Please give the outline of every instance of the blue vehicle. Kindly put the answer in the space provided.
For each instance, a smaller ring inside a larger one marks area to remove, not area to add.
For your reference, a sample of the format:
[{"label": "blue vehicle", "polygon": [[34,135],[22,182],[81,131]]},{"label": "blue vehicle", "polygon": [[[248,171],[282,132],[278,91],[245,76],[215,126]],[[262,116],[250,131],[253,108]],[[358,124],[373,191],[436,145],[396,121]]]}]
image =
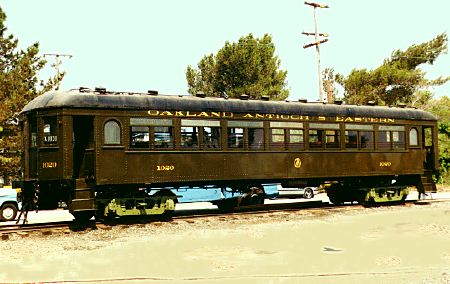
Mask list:
[{"label": "blue vehicle", "polygon": [[[210,202],[216,205],[221,208],[223,204],[227,204],[227,202],[235,200],[243,194],[235,191],[228,187],[222,187],[211,185],[212,186],[196,187],[186,187],[172,188],[171,191],[177,196],[177,200],[179,203],[202,202]],[[263,184],[262,186],[264,190],[264,198],[274,198],[278,196],[278,191],[277,184]],[[151,195],[157,192],[157,190],[152,190],[149,194]],[[259,202],[263,204],[263,201]],[[226,208],[225,206],[222,207]]]},{"label": "blue vehicle", "polygon": [[19,209],[20,208],[20,204],[17,200],[17,190],[12,188],[4,187],[5,188],[0,188],[0,221],[10,221],[15,220],[16,217]]}]

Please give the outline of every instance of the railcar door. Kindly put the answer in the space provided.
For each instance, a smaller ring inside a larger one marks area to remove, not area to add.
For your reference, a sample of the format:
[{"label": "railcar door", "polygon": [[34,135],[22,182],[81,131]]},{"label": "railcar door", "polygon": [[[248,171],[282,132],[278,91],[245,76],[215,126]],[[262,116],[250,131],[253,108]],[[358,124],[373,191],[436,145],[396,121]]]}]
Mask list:
[{"label": "railcar door", "polygon": [[95,156],[94,129],[93,125],[94,117],[92,116],[74,116],[73,119],[73,179],[84,178],[92,179],[95,178]]},{"label": "railcar door", "polygon": [[30,116],[28,122],[29,122],[28,127],[29,132],[27,134],[28,138],[27,142],[29,159],[25,159],[25,161],[29,161],[29,164],[24,166],[27,170],[28,168],[28,178],[31,179],[36,179],[37,177],[38,165],[38,160],[37,129],[37,117],[33,115],[34,116]]},{"label": "railcar door", "polygon": [[433,127],[423,127],[423,146],[426,152],[425,157],[424,165],[425,169],[430,170],[434,170],[435,168],[435,148],[434,144],[435,144],[433,132]]}]

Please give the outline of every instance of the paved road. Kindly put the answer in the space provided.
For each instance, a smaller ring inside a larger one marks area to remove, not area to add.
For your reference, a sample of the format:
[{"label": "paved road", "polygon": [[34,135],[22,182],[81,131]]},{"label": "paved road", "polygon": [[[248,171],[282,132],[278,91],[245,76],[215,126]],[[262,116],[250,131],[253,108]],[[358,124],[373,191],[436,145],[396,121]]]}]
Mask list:
[{"label": "paved road", "polygon": [[[397,284],[450,283],[450,201],[429,203],[424,202],[414,206],[385,206],[353,210],[343,207],[338,208],[331,213],[327,210],[304,210],[271,215],[266,218],[250,215],[240,218],[201,218],[197,220],[175,220],[171,222],[156,222],[145,225],[127,226],[112,226],[105,229],[48,235],[15,236],[7,241],[0,242],[3,260],[0,271],[0,282],[83,283],[193,283],[197,284],[276,283],[358,283],[373,284],[386,283]],[[71,216],[65,211],[39,212],[54,221],[59,213]],[[434,198],[450,195],[446,193],[430,196]],[[202,207],[207,204],[190,204]],[[292,203],[299,200],[284,200]]]}]

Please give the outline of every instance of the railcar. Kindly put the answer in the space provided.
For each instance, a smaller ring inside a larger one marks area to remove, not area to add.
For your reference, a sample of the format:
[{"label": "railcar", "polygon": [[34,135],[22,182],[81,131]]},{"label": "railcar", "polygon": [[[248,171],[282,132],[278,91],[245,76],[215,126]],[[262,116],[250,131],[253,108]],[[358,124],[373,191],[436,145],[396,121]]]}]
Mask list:
[{"label": "railcar", "polygon": [[64,201],[76,219],[101,218],[112,215],[167,214],[173,211],[177,200],[174,189],[192,190],[211,187],[240,198],[223,198],[213,201],[221,208],[263,203],[266,194],[264,185],[281,184],[286,187],[327,185],[326,190],[331,202],[338,204],[347,201],[357,201],[362,203],[401,200],[405,198],[408,186],[414,186],[423,192],[436,189],[431,176],[438,169],[437,144],[437,120],[431,113],[411,108],[312,103],[302,101],[284,101],[250,100],[244,95],[239,99],[212,98],[201,95],[191,96],[159,95],[155,90],[144,93],[111,92],[101,88],[93,89],[81,88],[68,91],[52,91],[35,98],[21,111],[21,124],[23,132],[23,175],[22,186],[25,192],[32,192],[37,195],[40,208],[53,208]]}]

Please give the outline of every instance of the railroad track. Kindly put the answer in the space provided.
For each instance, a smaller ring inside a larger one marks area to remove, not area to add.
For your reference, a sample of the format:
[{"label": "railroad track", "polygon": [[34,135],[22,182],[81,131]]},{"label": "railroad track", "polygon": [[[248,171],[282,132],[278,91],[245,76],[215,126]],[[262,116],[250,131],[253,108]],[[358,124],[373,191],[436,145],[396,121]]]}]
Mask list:
[{"label": "railroad track", "polygon": [[[283,203],[247,206],[236,209],[231,212],[223,212],[216,209],[199,209],[181,210],[175,211],[174,215],[168,220],[164,220],[160,218],[147,216],[143,217],[138,216],[111,220],[107,222],[98,222],[93,220],[85,223],[78,223],[74,221],[68,221],[41,223],[25,224],[0,225],[0,234],[2,240],[8,240],[11,235],[16,234],[26,236],[32,233],[40,233],[43,235],[51,235],[58,232],[68,233],[78,231],[83,231],[93,229],[109,229],[113,226],[127,226],[134,225],[151,224],[157,221],[186,221],[207,218],[217,218],[224,219],[240,217],[260,215],[291,214],[294,212],[308,209],[309,212],[315,212],[326,209],[326,212],[340,211],[345,210],[358,210],[365,207],[359,204],[332,205],[327,202],[317,201]],[[402,202],[404,206],[426,205],[437,202],[449,202],[449,199],[435,199],[431,200],[423,200],[419,201],[413,200]]]}]

